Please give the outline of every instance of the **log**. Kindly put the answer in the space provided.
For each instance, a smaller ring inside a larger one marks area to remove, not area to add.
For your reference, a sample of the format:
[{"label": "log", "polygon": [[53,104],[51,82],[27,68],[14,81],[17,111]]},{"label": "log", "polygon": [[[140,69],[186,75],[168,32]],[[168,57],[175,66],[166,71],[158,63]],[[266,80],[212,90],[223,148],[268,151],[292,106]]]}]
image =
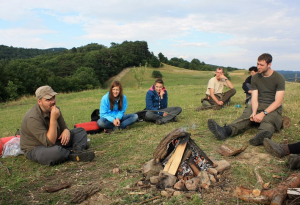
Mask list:
[{"label": "log", "polygon": [[236,187],[235,191],[234,196],[239,198],[245,201],[263,204],[280,205],[282,204],[287,195],[287,189],[290,188],[296,188],[300,186],[300,173],[293,173],[293,174],[289,176],[286,180],[282,182],[276,187],[270,190],[262,190],[260,195],[256,197],[256,196],[253,195],[253,190],[245,187],[241,185],[240,187]]},{"label": "log", "polygon": [[225,145],[222,145],[218,148],[217,152],[222,155],[227,156],[234,156],[244,151],[248,146],[249,145],[245,145],[245,146],[240,148],[240,149],[235,150]]},{"label": "log", "polygon": [[254,191],[252,192],[255,197],[256,195],[256,197],[260,195],[262,190],[264,186],[264,182],[261,176],[259,175],[258,170],[261,167],[257,166],[256,166],[254,170],[254,171],[257,181],[254,187],[256,187],[252,190]]},{"label": "log", "polygon": [[50,193],[58,191],[62,189],[69,188],[71,185],[71,183],[67,182],[68,183],[63,183],[57,186],[53,187],[46,187],[44,188],[46,191]]},{"label": "log", "polygon": [[186,146],[189,138],[189,136],[183,138],[181,138],[177,147],[171,158],[170,158],[168,162],[165,166],[163,171],[166,172],[171,173],[169,174],[175,175],[181,162]]},{"label": "log", "polygon": [[195,177],[200,177],[201,176],[201,172],[199,168],[195,163],[193,159],[193,157],[190,157],[188,161],[188,163],[193,172]]}]

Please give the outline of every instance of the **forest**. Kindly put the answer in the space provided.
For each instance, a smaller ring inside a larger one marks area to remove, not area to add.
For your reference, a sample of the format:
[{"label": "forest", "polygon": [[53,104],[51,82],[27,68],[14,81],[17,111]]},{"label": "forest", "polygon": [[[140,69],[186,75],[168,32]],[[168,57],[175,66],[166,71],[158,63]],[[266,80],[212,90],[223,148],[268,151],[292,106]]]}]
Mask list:
[{"label": "forest", "polygon": [[[60,48],[38,49],[33,49],[17,48],[0,45],[0,102],[15,100],[25,95],[33,95],[38,86],[49,85],[57,92],[74,92],[101,87],[109,78],[121,72],[123,68],[138,66],[144,66],[146,63],[152,67],[157,68],[167,64],[187,69],[198,70],[214,70],[219,66],[206,64],[195,58],[190,62],[181,58],[171,58],[170,60],[161,53],[156,56],[149,51],[147,42],[143,41],[125,41],[120,44],[112,42],[110,47],[94,43],[79,47],[70,49]],[[224,67],[228,71],[236,70],[238,68]]]}]

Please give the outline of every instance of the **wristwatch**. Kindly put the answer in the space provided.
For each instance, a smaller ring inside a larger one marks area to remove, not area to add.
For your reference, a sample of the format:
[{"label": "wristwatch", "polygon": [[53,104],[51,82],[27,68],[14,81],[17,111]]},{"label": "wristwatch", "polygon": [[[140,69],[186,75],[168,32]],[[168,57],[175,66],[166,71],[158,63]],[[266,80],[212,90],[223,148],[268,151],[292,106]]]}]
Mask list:
[{"label": "wristwatch", "polygon": [[268,113],[265,109],[263,112],[266,116]]}]

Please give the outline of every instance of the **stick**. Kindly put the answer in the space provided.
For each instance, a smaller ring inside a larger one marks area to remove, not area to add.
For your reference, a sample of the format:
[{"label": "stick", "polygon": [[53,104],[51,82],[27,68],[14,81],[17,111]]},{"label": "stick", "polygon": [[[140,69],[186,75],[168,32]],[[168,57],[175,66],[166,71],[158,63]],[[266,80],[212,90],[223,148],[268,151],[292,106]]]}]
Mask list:
[{"label": "stick", "polygon": [[257,181],[255,185],[255,188],[253,190],[253,192],[252,192],[255,197],[261,196],[260,195],[263,188],[264,182],[261,176],[259,175],[258,170],[261,167],[257,166],[256,166],[254,170],[254,171]]},{"label": "stick", "polygon": [[148,202],[159,198],[159,196],[155,196],[157,197],[154,197],[145,201],[139,203],[139,204],[143,204]]}]

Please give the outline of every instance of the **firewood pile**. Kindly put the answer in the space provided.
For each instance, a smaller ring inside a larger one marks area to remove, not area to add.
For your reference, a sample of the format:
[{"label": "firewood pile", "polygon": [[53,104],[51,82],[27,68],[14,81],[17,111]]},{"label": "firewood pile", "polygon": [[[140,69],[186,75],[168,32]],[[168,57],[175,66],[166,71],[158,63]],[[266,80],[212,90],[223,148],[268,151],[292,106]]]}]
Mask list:
[{"label": "firewood pile", "polygon": [[173,131],[163,138],[157,147],[153,154],[153,159],[149,161],[144,165],[143,172],[146,180],[148,180],[159,189],[168,191],[170,194],[170,189],[178,191],[201,191],[201,189],[210,189],[211,186],[219,181],[223,172],[231,167],[230,165],[226,160],[216,161],[211,160],[191,138],[190,139],[191,134],[184,131],[184,130],[180,128]]}]

